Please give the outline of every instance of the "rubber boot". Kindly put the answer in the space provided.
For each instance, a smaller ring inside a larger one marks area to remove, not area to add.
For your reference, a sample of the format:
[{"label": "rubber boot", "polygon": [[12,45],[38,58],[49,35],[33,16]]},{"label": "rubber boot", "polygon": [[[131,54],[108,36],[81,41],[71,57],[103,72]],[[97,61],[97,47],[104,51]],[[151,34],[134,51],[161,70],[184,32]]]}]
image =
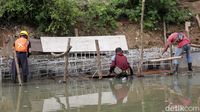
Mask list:
[{"label": "rubber boot", "polygon": [[189,71],[193,71],[192,68],[192,63],[188,63],[188,69]]},{"label": "rubber boot", "polygon": [[175,64],[174,67],[175,67],[173,71],[173,74],[177,74],[178,72],[179,65],[177,64]]}]

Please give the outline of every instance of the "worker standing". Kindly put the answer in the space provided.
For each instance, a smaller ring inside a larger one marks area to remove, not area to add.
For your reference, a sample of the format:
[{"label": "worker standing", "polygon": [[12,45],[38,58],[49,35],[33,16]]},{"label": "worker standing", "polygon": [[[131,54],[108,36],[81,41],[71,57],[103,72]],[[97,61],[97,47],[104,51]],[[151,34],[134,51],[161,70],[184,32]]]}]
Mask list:
[{"label": "worker standing", "polygon": [[[168,36],[167,42],[164,49],[162,53],[162,55],[167,51],[168,47],[172,45],[173,44],[177,44],[177,45],[174,56],[180,56],[184,51],[186,52],[186,56],[188,65],[188,70],[191,71],[192,71],[192,61],[191,50],[190,41],[188,37],[182,32],[176,32],[172,33],[172,34]],[[173,63],[175,67],[173,73],[177,73],[178,71],[179,64],[178,59],[175,59],[173,62]]]},{"label": "worker standing", "polygon": [[[21,31],[19,35],[14,44],[13,49],[15,49],[17,58],[18,60],[19,67],[21,67],[22,68],[23,82],[27,82],[27,78],[29,73],[28,65],[28,61],[27,57],[31,56],[30,55],[29,48],[31,47],[31,43],[29,42],[28,37],[29,36],[27,31]],[[16,69],[15,61],[13,59],[12,66],[12,78],[15,83],[16,83],[17,72]]]}]

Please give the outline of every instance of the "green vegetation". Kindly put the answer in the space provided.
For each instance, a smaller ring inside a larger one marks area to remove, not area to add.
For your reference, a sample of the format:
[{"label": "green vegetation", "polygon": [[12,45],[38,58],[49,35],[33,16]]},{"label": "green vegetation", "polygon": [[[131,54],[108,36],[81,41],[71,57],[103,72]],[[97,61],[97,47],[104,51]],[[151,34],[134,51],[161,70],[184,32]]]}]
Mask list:
[{"label": "green vegetation", "polygon": [[[85,35],[98,35],[112,33],[117,26],[116,23],[120,20],[128,20],[136,23],[140,23],[141,4],[141,0],[103,0],[101,1],[95,0],[38,0],[0,0],[0,22],[5,23],[12,22],[22,24],[20,23],[31,24],[37,26],[40,31],[46,32],[50,33],[54,35],[73,35],[75,27],[79,28]],[[146,0],[145,7],[145,17],[144,24],[145,28],[153,29],[159,27],[159,25],[164,19],[168,23],[179,24],[191,18],[191,15],[189,15],[189,11],[184,9],[180,8],[177,0]]]}]

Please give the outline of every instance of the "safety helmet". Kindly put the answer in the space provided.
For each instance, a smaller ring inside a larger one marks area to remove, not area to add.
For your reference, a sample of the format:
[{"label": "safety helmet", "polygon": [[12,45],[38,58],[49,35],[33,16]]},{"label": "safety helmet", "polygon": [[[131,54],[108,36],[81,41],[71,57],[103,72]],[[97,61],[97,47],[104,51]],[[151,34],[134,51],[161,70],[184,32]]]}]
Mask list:
[{"label": "safety helmet", "polygon": [[28,38],[28,32],[26,31],[22,31],[21,30],[20,35],[26,35]]}]

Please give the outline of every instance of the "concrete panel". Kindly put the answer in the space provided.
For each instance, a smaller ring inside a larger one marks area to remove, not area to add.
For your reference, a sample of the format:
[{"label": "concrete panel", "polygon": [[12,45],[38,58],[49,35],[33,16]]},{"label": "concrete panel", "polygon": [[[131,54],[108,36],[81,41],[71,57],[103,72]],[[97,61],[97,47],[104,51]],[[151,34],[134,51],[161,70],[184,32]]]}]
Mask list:
[{"label": "concrete panel", "polygon": [[31,51],[35,51],[42,52],[42,48],[41,41],[40,39],[32,39],[28,40],[31,42]]},{"label": "concrete panel", "polygon": [[62,52],[66,51],[67,47],[67,42],[68,38],[71,38],[71,43],[72,47],[71,52],[81,52],[96,51],[95,42],[95,40],[99,40],[99,44],[101,52],[102,51],[114,51],[116,47],[120,47],[124,50],[128,50],[127,42],[125,36],[123,35],[117,35],[115,36],[91,36],[73,37],[41,37],[42,46],[43,52]]}]

